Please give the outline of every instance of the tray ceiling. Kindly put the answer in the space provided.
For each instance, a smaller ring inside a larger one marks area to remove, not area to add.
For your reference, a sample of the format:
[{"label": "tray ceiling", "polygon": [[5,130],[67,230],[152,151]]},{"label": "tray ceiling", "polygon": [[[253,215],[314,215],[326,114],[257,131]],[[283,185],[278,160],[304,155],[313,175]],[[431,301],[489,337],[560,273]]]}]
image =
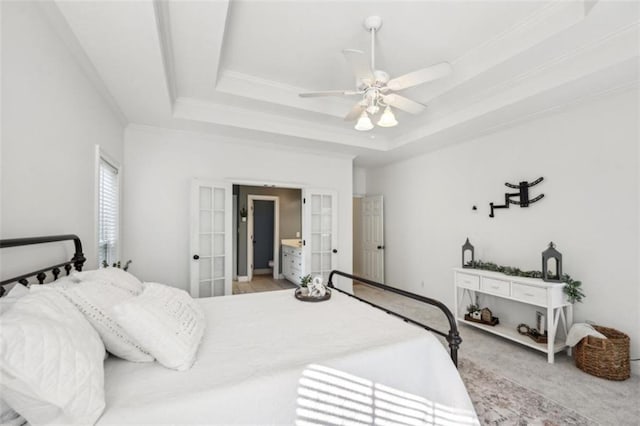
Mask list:
[{"label": "tray ceiling", "polygon": [[[60,1],[42,6],[90,72],[95,72],[97,84],[128,123],[216,134],[356,156],[361,164],[380,164],[464,140],[559,107],[618,90],[629,90],[638,86],[639,2],[576,1],[568,2],[517,1],[439,2],[279,1],[149,1],[88,2]],[[358,98],[298,98],[298,92],[353,88],[354,80],[340,51],[348,47],[369,51],[369,34],[361,27],[364,18],[375,13],[384,19],[376,43],[376,67],[396,76],[443,61],[453,64],[452,76],[401,93],[428,106],[427,112],[416,117],[397,111],[399,126],[390,129],[378,128],[366,133],[354,131],[353,124],[341,120]]]}]

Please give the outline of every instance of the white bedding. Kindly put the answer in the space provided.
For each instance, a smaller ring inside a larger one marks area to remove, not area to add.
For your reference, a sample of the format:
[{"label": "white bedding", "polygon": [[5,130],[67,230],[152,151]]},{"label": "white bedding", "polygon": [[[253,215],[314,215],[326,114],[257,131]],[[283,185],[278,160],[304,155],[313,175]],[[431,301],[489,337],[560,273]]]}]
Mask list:
[{"label": "white bedding", "polygon": [[335,292],[328,302],[306,303],[295,300],[292,289],[266,293],[199,299],[206,314],[207,328],[194,367],[183,372],[169,370],[155,363],[134,363],[110,357],[105,363],[106,409],[97,424],[167,423],[250,424],[334,423],[340,419],[366,423],[385,424],[384,420],[403,420],[398,424],[413,424],[419,417],[427,424],[477,424],[475,413],[465,388],[445,349],[432,334],[346,296]]}]

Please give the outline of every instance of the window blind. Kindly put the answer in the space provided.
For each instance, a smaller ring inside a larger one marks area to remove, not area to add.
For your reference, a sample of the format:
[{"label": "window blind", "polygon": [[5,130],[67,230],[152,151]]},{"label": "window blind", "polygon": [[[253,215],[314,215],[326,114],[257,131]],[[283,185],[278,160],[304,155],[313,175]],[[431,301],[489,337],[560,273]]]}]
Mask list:
[{"label": "window blind", "polygon": [[110,265],[117,261],[119,226],[119,199],[118,176],[118,169],[103,159],[101,157],[99,167],[99,196],[98,253],[99,267],[105,261]]}]

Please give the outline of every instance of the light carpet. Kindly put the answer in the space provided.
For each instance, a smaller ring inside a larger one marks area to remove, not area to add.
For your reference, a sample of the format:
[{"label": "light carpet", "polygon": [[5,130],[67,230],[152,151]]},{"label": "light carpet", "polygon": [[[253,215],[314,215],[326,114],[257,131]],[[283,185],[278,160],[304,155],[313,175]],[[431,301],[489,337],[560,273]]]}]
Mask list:
[{"label": "light carpet", "polygon": [[467,359],[461,359],[459,363],[459,372],[466,386],[482,425],[542,425],[546,426],[575,425],[597,425],[598,423],[586,418],[578,413],[555,402],[506,378],[480,367]]}]

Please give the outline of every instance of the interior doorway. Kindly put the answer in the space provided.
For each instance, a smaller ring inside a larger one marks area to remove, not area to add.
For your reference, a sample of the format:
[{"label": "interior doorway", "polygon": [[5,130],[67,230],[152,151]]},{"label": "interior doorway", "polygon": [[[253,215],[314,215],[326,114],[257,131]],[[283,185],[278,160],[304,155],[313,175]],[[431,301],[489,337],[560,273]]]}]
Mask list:
[{"label": "interior doorway", "polygon": [[247,250],[247,272],[249,282],[253,279],[254,274],[258,275],[271,274],[275,280],[279,278],[279,266],[280,238],[279,225],[280,221],[279,204],[279,197],[268,195],[257,195],[251,194],[247,196],[248,202]]},{"label": "interior doorway", "polygon": [[384,283],[384,253],[385,249],[384,240],[384,208],[383,197],[381,196],[366,196],[358,198],[354,198],[354,216],[353,220],[354,226],[353,242],[354,264],[354,272],[358,275],[376,282]]}]

